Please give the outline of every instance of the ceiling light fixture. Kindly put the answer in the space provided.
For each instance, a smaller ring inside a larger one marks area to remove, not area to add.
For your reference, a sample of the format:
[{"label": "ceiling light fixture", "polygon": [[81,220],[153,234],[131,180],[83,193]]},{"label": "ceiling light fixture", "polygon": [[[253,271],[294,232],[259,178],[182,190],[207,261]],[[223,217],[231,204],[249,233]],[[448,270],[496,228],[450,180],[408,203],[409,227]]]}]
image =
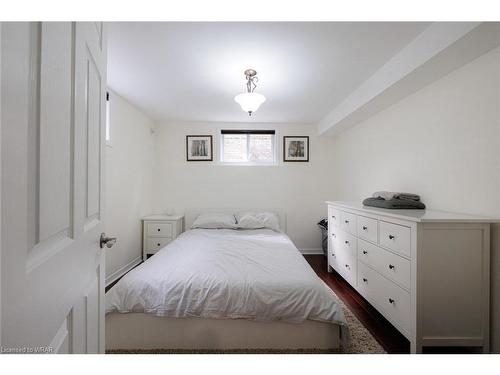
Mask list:
[{"label": "ceiling light fixture", "polygon": [[243,111],[248,112],[249,116],[259,108],[261,104],[265,102],[266,99],[264,95],[254,92],[258,80],[256,71],[252,69],[247,69],[244,73],[246,77],[247,92],[236,95],[234,99],[241,107]]}]

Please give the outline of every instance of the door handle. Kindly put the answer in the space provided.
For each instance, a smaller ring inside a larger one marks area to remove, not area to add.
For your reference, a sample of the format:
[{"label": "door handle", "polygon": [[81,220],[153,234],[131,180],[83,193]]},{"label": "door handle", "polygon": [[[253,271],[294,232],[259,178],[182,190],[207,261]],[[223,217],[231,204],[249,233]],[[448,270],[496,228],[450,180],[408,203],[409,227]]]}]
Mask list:
[{"label": "door handle", "polygon": [[100,240],[100,246],[101,250],[105,246],[108,248],[110,248],[116,243],[117,239],[116,237],[108,237],[104,234],[106,233],[101,233]]}]

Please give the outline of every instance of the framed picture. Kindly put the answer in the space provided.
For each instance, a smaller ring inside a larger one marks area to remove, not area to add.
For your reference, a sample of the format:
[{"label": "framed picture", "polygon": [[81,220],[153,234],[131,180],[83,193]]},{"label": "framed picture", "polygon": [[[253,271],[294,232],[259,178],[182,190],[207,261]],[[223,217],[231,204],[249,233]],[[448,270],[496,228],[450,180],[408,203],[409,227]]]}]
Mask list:
[{"label": "framed picture", "polygon": [[283,136],[283,162],[309,162],[309,136]]},{"label": "framed picture", "polygon": [[186,135],[186,145],[187,161],[213,161],[213,156],[212,135]]}]

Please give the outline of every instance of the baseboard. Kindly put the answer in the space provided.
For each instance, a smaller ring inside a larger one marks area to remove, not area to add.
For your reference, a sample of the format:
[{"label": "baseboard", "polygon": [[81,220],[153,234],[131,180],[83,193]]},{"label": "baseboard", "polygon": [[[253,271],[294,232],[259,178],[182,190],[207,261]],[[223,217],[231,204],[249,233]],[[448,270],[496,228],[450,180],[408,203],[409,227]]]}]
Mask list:
[{"label": "baseboard", "polygon": [[299,249],[300,253],[306,255],[315,255],[324,254],[322,249],[320,248],[306,248],[302,249]]},{"label": "baseboard", "polygon": [[121,277],[128,272],[133,268],[142,262],[142,258],[143,257],[139,256],[127,264],[117,270],[107,277],[106,276],[105,283],[106,287]]}]

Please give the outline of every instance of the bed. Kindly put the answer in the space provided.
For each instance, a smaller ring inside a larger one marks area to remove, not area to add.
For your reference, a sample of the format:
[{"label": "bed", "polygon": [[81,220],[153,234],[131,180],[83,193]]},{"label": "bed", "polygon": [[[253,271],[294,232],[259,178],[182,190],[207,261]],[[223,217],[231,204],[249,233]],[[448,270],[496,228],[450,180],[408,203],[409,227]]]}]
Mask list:
[{"label": "bed", "polygon": [[185,349],[194,350],[268,349],[337,349],[348,340],[347,324],[340,304],[333,292],[320,280],[285,233],[267,229],[238,230],[230,229],[193,229],[185,232],[146,261],[123,277],[106,295],[106,349],[111,350]]}]

